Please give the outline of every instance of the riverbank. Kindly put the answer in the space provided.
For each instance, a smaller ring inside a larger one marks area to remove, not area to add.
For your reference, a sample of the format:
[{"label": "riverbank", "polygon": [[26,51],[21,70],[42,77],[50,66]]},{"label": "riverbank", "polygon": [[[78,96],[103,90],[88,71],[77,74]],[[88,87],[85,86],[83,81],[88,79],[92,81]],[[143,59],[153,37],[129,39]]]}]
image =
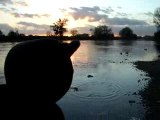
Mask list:
[{"label": "riverbank", "polygon": [[141,95],[143,104],[146,109],[145,119],[148,120],[159,120],[160,118],[159,114],[160,112],[160,59],[159,59],[155,61],[148,61],[150,62],[146,61],[148,62],[145,61],[141,61],[135,62],[136,67],[141,70],[142,70],[148,74],[148,76],[152,79],[148,81],[148,85],[143,89],[145,90],[140,91],[139,94]]},{"label": "riverbank", "polygon": [[135,62],[135,64],[137,68],[146,72],[147,72],[152,79],[156,79],[156,80],[160,79],[160,74],[159,76],[160,70],[160,58],[159,60],[153,61],[141,61]]}]

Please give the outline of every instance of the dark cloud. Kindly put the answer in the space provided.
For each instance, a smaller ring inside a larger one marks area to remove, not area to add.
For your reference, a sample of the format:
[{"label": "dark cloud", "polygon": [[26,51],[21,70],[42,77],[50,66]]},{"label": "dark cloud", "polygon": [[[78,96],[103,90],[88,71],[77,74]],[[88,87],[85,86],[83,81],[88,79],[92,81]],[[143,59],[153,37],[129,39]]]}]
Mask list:
[{"label": "dark cloud", "polygon": [[36,14],[26,14],[28,13],[23,14],[14,12],[15,13],[10,13],[15,17],[26,17],[31,18],[36,17],[40,17],[40,15]]},{"label": "dark cloud", "polygon": [[6,13],[10,13],[16,11],[18,9],[11,7],[0,6],[0,10]]},{"label": "dark cloud", "polygon": [[153,14],[152,12],[148,12],[143,14],[146,15],[150,17],[151,16],[152,18]]},{"label": "dark cloud", "polygon": [[8,13],[14,16],[14,17],[21,18],[19,17],[27,18],[40,17],[38,18],[43,17],[50,17],[50,15],[48,14],[33,14],[25,13],[21,13],[17,12],[17,9],[12,7],[4,7],[0,6],[0,10],[6,13]]},{"label": "dark cloud", "polygon": [[148,25],[148,23],[146,23],[146,22],[142,20],[133,19],[125,18],[121,18],[115,17],[113,18],[109,18],[105,19],[105,24],[110,25]]},{"label": "dark cloud", "polygon": [[[73,8],[69,8],[74,11],[69,13],[75,20],[80,19],[88,18],[88,21],[91,22],[101,22],[102,24],[113,25],[147,25],[147,23],[146,22],[142,20],[132,19],[126,18],[130,15],[129,14],[120,12],[116,12],[116,16],[120,16],[118,17],[110,18],[105,14],[108,13],[106,14],[111,14],[111,12],[115,12],[111,7],[109,7],[106,9],[105,10],[100,8],[96,6],[94,7],[87,7]],[[101,14],[98,12],[102,12]],[[118,18],[120,17],[124,17],[122,18]]]},{"label": "dark cloud", "polygon": [[4,23],[0,23],[0,31],[1,29],[3,33],[7,35],[9,31],[15,29],[13,28],[8,24]]},{"label": "dark cloud", "polygon": [[12,0],[0,0],[0,4],[4,6],[9,5],[17,5],[24,6],[28,6],[28,4],[26,2],[22,1],[17,1],[13,2]]},{"label": "dark cloud", "polygon": [[0,4],[5,6],[9,4],[13,4],[12,0],[0,0]]},{"label": "dark cloud", "polygon": [[120,16],[125,17],[129,16],[129,14],[121,12],[116,12],[117,15],[115,16]]},{"label": "dark cloud", "polygon": [[115,11],[110,7],[106,8],[105,10],[101,9],[101,11],[107,14],[110,14]]},{"label": "dark cloud", "polygon": [[93,22],[98,21],[109,16],[106,16],[108,15],[102,14],[97,13],[101,11],[102,12],[104,11],[97,6],[93,6],[95,7],[84,7],[76,8],[70,7],[71,11],[72,10],[74,11],[69,13],[75,20],[79,19],[83,19],[87,17],[88,17],[89,22]]},{"label": "dark cloud", "polygon": [[[115,10],[110,7],[106,8],[107,9],[102,9],[96,6],[94,7],[87,7],[73,8],[69,8],[74,11],[69,13],[75,20],[80,19],[88,18],[88,21],[91,22],[98,22],[102,25],[106,25],[112,28],[114,33],[117,34],[118,34],[121,29],[127,26],[134,30],[136,34],[141,35],[153,35],[156,30],[155,26],[153,26],[148,23],[144,20],[132,19],[126,18],[131,15],[129,14],[120,12],[116,12]],[[77,29],[82,32],[83,31],[87,31],[92,27],[90,26],[85,26],[87,27],[83,27],[77,28]],[[106,15],[112,14],[112,13],[116,14],[116,17],[113,17],[111,18]],[[144,14],[149,16],[154,15],[150,12]],[[118,9],[122,9],[122,7],[117,7]],[[63,11],[65,11],[64,9]]]},{"label": "dark cloud", "polygon": [[28,18],[39,17],[49,17],[51,15],[47,14],[29,14],[25,13],[25,14],[14,12],[15,13],[10,13],[15,17],[19,17],[17,18],[24,17]]},{"label": "dark cloud", "polygon": [[48,25],[42,24],[38,24],[30,22],[26,22],[22,21],[20,22],[18,22],[17,25],[19,26],[19,30],[20,32],[28,35],[29,34],[46,34],[47,31],[50,30],[50,26]]},{"label": "dark cloud", "polygon": [[27,28],[28,27],[32,27],[36,29],[48,29],[49,27],[49,25],[42,24],[42,25],[30,22],[25,22],[21,21],[23,22],[19,22],[16,24],[21,25]]}]

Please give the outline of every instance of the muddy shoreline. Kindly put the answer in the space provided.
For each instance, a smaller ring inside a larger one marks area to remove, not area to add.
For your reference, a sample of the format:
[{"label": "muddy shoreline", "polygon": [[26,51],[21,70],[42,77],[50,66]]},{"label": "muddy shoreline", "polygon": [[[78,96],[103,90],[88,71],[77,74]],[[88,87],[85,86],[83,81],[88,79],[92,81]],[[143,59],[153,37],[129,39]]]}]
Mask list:
[{"label": "muddy shoreline", "polygon": [[148,85],[143,89],[145,90],[139,91],[139,96],[140,94],[142,98],[142,102],[145,108],[146,108],[145,119],[148,120],[159,120],[160,118],[160,114],[159,116],[160,110],[160,60],[158,59],[159,60],[151,61],[141,61],[135,62],[136,68],[138,68],[138,69],[143,71],[147,73],[147,75],[152,79],[148,81]]}]

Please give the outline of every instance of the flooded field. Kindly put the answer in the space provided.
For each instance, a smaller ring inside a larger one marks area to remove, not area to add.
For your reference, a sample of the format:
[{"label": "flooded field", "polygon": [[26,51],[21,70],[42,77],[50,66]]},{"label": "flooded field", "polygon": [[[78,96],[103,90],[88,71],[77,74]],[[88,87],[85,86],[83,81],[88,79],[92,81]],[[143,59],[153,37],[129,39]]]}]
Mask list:
[{"label": "flooded field", "polygon": [[[81,41],[81,45],[80,47],[71,58],[73,63],[74,70],[74,74],[72,84],[70,89],[66,95],[57,103],[63,112],[66,120],[143,120],[145,116],[146,111],[142,103],[141,96],[139,95],[139,91],[143,90],[147,84],[150,79],[145,72],[139,70],[135,67],[134,62],[139,61],[152,61],[158,59],[158,53],[155,47],[155,43],[152,41],[124,41],[115,40],[111,41]],[[5,84],[4,74],[3,69],[5,57],[10,48],[15,45],[12,43],[0,43],[0,84]]]}]

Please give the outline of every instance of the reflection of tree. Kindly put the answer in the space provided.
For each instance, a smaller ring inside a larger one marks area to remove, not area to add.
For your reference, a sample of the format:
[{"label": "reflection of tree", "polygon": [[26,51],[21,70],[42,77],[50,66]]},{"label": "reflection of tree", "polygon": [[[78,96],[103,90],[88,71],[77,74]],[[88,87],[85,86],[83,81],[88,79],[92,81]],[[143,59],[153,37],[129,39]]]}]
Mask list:
[{"label": "reflection of tree", "polygon": [[132,45],[136,42],[133,40],[119,40],[120,42],[118,43],[122,46],[134,46]]},{"label": "reflection of tree", "polygon": [[102,46],[106,46],[113,45],[113,41],[94,41],[92,42],[96,45]]}]

